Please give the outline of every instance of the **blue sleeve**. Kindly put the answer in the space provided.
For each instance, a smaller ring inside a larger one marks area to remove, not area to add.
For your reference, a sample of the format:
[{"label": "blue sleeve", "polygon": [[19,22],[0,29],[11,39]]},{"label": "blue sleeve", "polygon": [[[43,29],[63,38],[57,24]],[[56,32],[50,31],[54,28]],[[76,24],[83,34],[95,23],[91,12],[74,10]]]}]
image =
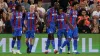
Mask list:
[{"label": "blue sleeve", "polygon": [[11,26],[14,27],[14,22],[13,24],[14,20],[15,14],[13,11],[12,16],[10,22],[11,22]]},{"label": "blue sleeve", "polygon": [[50,15],[50,9],[48,9],[47,12],[47,16]]},{"label": "blue sleeve", "polygon": [[72,10],[70,10],[68,14],[68,18],[70,18],[72,15]]}]

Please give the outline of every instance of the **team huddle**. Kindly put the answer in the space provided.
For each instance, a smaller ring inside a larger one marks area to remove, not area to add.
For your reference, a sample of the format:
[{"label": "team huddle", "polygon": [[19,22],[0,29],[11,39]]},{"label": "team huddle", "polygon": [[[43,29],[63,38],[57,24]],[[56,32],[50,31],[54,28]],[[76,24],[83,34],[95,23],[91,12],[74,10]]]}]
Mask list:
[{"label": "team huddle", "polygon": [[[45,54],[47,54],[49,51],[48,50],[50,43],[52,44],[54,51],[55,55],[57,53],[62,54],[62,50],[67,44],[68,50],[68,54],[70,54],[70,43],[71,39],[75,40],[73,41],[74,51],[75,54],[79,54],[79,52],[77,50],[77,44],[78,34],[78,30],[76,22],[77,14],[78,14],[77,12],[78,4],[80,3],[76,2],[73,2],[72,7],[69,11],[69,13],[67,13],[63,12],[63,8],[61,7],[60,6],[58,2],[55,2],[53,7],[52,7],[48,9],[46,14],[45,15],[46,31],[48,35],[48,38],[46,42],[45,50]],[[36,9],[36,6],[34,5],[30,5],[30,12],[27,12],[25,18],[23,18],[22,8],[21,8],[22,6],[21,5],[17,5],[14,12],[12,14],[11,22],[12,28],[12,32],[13,38],[11,46],[12,46],[12,53],[14,54],[18,53],[19,54],[23,54],[20,51],[21,43],[20,39],[21,41],[21,39],[23,27],[24,27],[25,34],[26,38],[26,42],[27,50],[26,48],[27,53],[31,53],[31,52],[33,45],[33,41],[35,37],[35,35],[34,35],[36,31],[36,26],[38,22],[42,22],[41,21],[40,15]],[[56,27],[57,29],[58,45],[58,50],[56,50],[55,46],[54,35],[55,31],[56,33]],[[16,42],[16,38],[17,40],[17,51],[15,51],[14,46]],[[66,40],[65,40],[63,44],[62,42],[62,38],[64,34]]]}]

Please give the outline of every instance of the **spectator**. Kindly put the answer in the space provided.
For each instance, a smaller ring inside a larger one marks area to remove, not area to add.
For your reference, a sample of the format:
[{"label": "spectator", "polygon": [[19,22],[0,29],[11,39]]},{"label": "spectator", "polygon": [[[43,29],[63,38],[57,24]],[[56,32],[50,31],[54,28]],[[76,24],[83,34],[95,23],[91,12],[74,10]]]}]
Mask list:
[{"label": "spectator", "polygon": [[3,17],[4,15],[7,16],[4,14],[2,13],[4,13],[3,9],[0,9],[0,33],[4,32],[3,31],[3,27],[5,26],[3,19]]},{"label": "spectator", "polygon": [[5,0],[0,0],[0,9],[7,9],[8,7],[7,3],[5,2],[3,1]]},{"label": "spectator", "polygon": [[[45,10],[49,10],[47,9],[51,6],[52,2],[53,1],[55,0],[42,0],[43,4],[43,8],[44,6]],[[50,4],[50,2],[51,2],[51,3]]]},{"label": "spectator", "polygon": [[23,0],[24,2],[20,5],[24,6],[26,11],[29,11],[30,3],[29,5],[28,0]]},{"label": "spectator", "polygon": [[91,13],[96,10],[97,2],[97,0],[93,0],[94,3],[90,5],[90,7]]},{"label": "spectator", "polygon": [[94,10],[92,15],[93,21],[93,28],[92,33],[98,33],[99,31],[99,27],[98,29],[100,22],[100,5],[97,5],[96,8],[95,12]]},{"label": "spectator", "polygon": [[[11,33],[12,31],[12,29],[10,21],[12,15],[11,10],[9,7],[7,10],[8,14],[7,12],[7,17],[5,23],[5,32],[7,33]],[[9,30],[8,31],[8,29],[9,29]]]},{"label": "spectator", "polygon": [[7,10],[8,6],[6,2],[3,1],[5,0],[0,0],[0,9],[3,9],[5,13],[7,13],[6,8]]},{"label": "spectator", "polygon": [[22,0],[18,0],[17,3],[20,4],[22,3]]},{"label": "spectator", "polygon": [[29,0],[29,2],[31,5],[34,4],[34,0]]},{"label": "spectator", "polygon": [[14,11],[16,6],[17,5],[19,4],[15,1],[17,0],[12,0],[8,3],[8,7],[12,10],[10,11]]},{"label": "spectator", "polygon": [[42,33],[44,28],[44,17],[45,13],[46,13],[44,8],[42,6],[42,1],[39,1],[38,4],[38,8],[37,9],[40,15],[41,21],[40,23],[39,21],[39,25],[38,29],[40,33]]},{"label": "spectator", "polygon": [[89,18],[91,18],[87,15],[87,11],[84,9],[82,9],[81,12],[81,14],[78,18],[77,25],[78,23],[79,31],[82,33],[90,33],[91,32],[90,27],[89,29],[90,23]]}]

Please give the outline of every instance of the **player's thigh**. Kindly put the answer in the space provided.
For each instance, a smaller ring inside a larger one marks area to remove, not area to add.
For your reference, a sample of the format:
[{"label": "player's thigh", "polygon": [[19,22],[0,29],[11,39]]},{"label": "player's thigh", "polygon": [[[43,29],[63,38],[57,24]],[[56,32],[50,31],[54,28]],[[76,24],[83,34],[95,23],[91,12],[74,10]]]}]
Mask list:
[{"label": "player's thigh", "polygon": [[30,34],[30,38],[33,38],[31,39],[35,38],[34,34],[35,36],[35,32],[33,31],[31,31]]},{"label": "player's thigh", "polygon": [[52,28],[48,28],[47,31],[48,34],[54,33],[54,29]]},{"label": "player's thigh", "polygon": [[17,36],[22,36],[22,28],[21,28],[17,30],[16,33]]},{"label": "player's thigh", "polygon": [[72,38],[72,35],[73,31],[71,30],[69,30],[66,32],[67,38]]},{"label": "player's thigh", "polygon": [[73,38],[78,38],[78,28],[75,28],[73,32]]},{"label": "player's thigh", "polygon": [[30,31],[26,31],[25,35],[27,39],[30,38]]},{"label": "player's thigh", "polygon": [[64,31],[63,34],[64,32],[64,37],[67,38],[67,33],[68,33],[65,29]]},{"label": "player's thigh", "polygon": [[63,35],[62,30],[58,30],[57,32],[57,36],[58,38],[62,38]]},{"label": "player's thigh", "polygon": [[17,37],[17,31],[15,29],[12,33],[13,37]]}]

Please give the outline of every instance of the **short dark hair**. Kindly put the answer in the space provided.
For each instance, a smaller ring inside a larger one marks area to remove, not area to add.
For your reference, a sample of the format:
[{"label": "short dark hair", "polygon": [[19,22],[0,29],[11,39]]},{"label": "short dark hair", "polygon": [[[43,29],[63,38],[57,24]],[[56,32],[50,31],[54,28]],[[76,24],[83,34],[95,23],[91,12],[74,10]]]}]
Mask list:
[{"label": "short dark hair", "polygon": [[18,11],[22,11],[22,7],[19,3],[17,6],[16,4],[15,10]]},{"label": "short dark hair", "polygon": [[73,7],[75,5],[79,4],[79,2],[74,1],[71,6]]}]

